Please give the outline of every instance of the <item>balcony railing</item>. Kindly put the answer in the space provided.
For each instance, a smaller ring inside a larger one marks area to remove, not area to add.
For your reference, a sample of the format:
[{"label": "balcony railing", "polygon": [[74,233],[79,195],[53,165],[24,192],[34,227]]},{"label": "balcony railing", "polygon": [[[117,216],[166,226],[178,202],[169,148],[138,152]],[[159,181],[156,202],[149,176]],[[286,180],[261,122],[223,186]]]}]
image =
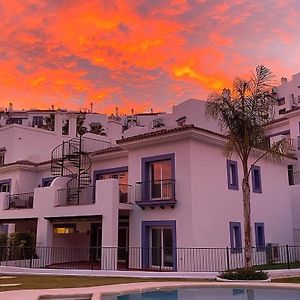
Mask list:
[{"label": "balcony railing", "polygon": [[7,205],[6,209],[22,209],[33,208],[34,193],[32,192],[28,193],[13,194],[7,195]]},{"label": "balcony railing", "polygon": [[175,179],[168,179],[164,180],[145,181],[136,183],[136,201],[139,205],[142,204],[142,205],[146,204],[150,206],[157,205],[161,206],[164,204],[174,206],[176,201],[175,194]]},{"label": "balcony railing", "polygon": [[[68,206],[94,204],[93,196],[94,186],[90,186],[78,191],[77,188],[66,189],[62,189],[58,190],[57,200],[54,206]],[[119,203],[133,203],[134,199],[133,186],[126,184],[119,184]]]},{"label": "balcony railing", "polygon": [[77,188],[63,189],[58,190],[57,199],[55,205],[56,206],[66,206],[85,205],[92,204],[93,202],[93,196],[92,198],[93,192],[93,188],[94,187],[90,186],[78,190]]},{"label": "balcony railing", "polygon": [[133,190],[131,185],[125,184],[119,184],[119,203],[133,203]]}]

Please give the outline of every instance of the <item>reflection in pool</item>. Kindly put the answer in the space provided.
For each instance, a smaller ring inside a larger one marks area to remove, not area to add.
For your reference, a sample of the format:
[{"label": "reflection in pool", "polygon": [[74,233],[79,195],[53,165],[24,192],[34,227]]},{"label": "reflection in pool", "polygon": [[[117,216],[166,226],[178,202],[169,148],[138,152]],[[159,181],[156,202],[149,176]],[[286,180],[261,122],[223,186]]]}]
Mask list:
[{"label": "reflection in pool", "polygon": [[257,288],[259,289],[223,288],[183,288],[176,290],[166,290],[154,291],[139,293],[128,294],[124,295],[108,296],[102,296],[101,300],[201,300],[270,300],[300,300],[300,286],[299,289],[276,289],[272,288],[266,289]]}]

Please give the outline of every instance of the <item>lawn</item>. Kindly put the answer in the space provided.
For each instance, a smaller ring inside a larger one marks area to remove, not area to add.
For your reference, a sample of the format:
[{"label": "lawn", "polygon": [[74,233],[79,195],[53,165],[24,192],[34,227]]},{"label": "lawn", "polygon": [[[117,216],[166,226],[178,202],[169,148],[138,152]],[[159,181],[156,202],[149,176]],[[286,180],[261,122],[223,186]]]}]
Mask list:
[{"label": "lawn", "polygon": [[289,266],[287,263],[282,263],[258,265],[252,267],[258,270],[271,270],[282,269],[286,269],[290,268],[291,269],[300,268],[300,262],[298,261],[294,262],[290,262]]},{"label": "lawn", "polygon": [[0,284],[5,284],[20,283],[23,285],[12,287],[0,287],[0,292],[9,290],[26,289],[41,289],[64,288],[97,286],[108,285],[126,283],[143,282],[152,281],[207,281],[205,280],[188,279],[190,280],[170,278],[169,279],[153,278],[140,278],[118,277],[99,277],[77,276],[58,276],[36,275],[21,275],[14,279],[0,279]]},{"label": "lawn", "polygon": [[300,277],[290,277],[288,278],[283,278],[277,279],[273,279],[272,282],[283,283],[293,283],[300,284]]}]

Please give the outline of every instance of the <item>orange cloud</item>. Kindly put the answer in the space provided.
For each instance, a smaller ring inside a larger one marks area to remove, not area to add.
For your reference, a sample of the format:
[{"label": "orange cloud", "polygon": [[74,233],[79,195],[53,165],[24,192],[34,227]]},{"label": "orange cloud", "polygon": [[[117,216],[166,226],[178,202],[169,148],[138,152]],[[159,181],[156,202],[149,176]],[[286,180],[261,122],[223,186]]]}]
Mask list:
[{"label": "orange cloud", "polygon": [[206,98],[209,92],[228,86],[235,76],[246,74],[258,64],[265,63],[281,76],[298,72],[298,30],[300,21],[297,0],[276,1],[271,5],[266,1],[252,0],[212,1],[198,0],[146,1],[101,0],[49,1],[30,0],[26,1],[11,0],[1,3],[0,42],[0,107],[5,106],[12,100],[18,108],[37,107],[46,108],[52,105],[74,109],[88,107],[90,102],[94,100],[96,109],[107,112],[114,111],[115,105],[128,112],[134,105],[139,111],[150,108],[168,110],[171,103],[177,103],[189,97]]}]

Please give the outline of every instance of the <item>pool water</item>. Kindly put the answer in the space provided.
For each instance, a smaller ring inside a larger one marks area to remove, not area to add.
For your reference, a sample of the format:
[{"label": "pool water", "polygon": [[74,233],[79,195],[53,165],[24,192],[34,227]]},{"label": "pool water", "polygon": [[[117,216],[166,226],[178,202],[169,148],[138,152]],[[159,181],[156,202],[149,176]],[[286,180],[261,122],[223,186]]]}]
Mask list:
[{"label": "pool water", "polygon": [[168,290],[154,291],[139,293],[128,294],[124,295],[108,296],[102,296],[101,300],[300,300],[300,289],[275,289],[271,288],[267,289],[260,289],[222,288],[183,288],[175,290]]}]

